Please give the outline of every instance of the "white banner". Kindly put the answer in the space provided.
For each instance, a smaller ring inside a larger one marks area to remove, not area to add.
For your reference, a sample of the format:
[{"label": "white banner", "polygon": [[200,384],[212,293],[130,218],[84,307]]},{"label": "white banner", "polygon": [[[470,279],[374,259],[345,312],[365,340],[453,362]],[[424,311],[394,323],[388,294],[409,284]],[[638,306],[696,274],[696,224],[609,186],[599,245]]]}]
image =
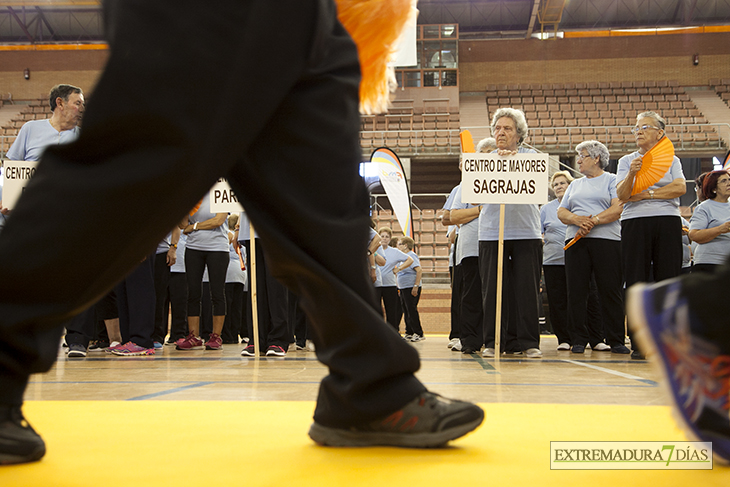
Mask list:
[{"label": "white banner", "polygon": [[35,173],[39,161],[13,161],[5,160],[3,163],[3,173],[4,179],[2,195],[2,204],[4,208],[13,209],[18,199]]},{"label": "white banner", "polygon": [[210,207],[212,213],[237,213],[244,211],[233,190],[229,185],[226,178],[220,178],[213,186],[210,191]]},{"label": "white banner", "polygon": [[544,204],[548,202],[548,165],[549,155],[544,153],[520,153],[510,156],[500,156],[496,154],[472,153],[463,153],[462,179],[462,201],[466,203],[479,204]]}]

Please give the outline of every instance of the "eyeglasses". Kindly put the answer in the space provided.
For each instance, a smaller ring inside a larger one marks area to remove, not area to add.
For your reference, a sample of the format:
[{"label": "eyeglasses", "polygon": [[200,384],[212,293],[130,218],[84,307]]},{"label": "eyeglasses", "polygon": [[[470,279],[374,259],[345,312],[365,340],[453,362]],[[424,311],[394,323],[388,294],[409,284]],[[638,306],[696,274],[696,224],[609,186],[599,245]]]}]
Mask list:
[{"label": "eyeglasses", "polygon": [[639,132],[643,132],[650,128],[658,130],[661,130],[661,128],[655,126],[647,125],[644,125],[640,126],[636,126],[631,129],[631,133],[633,134],[637,134]]},{"label": "eyeglasses", "polygon": [[587,158],[591,158],[593,157],[589,154],[578,154],[577,158],[580,160],[582,160]]}]

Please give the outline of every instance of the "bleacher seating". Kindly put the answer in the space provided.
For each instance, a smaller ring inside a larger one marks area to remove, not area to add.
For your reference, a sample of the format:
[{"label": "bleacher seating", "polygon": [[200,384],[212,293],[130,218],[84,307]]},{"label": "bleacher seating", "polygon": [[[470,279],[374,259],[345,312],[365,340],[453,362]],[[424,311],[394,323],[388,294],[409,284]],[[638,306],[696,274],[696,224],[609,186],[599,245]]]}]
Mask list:
[{"label": "bleacher seating", "polygon": [[726,78],[720,79],[714,78],[716,79],[710,79],[710,85],[715,91],[718,95],[725,103],[730,109],[730,78]]}]

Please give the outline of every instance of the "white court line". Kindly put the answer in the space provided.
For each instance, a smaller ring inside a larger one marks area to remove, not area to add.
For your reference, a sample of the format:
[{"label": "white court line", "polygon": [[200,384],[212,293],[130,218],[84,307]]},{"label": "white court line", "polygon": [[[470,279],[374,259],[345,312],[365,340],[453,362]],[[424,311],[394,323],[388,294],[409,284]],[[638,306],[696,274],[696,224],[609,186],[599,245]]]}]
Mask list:
[{"label": "white court line", "polygon": [[613,370],[587,363],[571,360],[566,359],[562,359],[562,361],[573,364],[590,368],[625,378],[635,380],[641,381],[647,383],[657,383],[654,381],[637,376]]}]

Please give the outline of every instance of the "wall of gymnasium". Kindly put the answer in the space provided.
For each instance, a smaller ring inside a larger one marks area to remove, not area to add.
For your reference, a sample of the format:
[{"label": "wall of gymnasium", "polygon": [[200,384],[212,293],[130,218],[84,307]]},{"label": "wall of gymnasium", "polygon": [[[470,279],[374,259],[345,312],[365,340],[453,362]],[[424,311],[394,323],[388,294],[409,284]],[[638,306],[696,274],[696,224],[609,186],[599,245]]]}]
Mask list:
[{"label": "wall of gymnasium", "polygon": [[[710,78],[730,78],[730,33],[707,33],[703,34],[686,34],[555,39],[541,41],[536,39],[518,40],[459,41],[460,92],[482,92],[490,84],[518,84],[676,80],[683,86],[707,85]],[[693,66],[692,59],[694,54],[699,54],[699,65]]]},{"label": "wall of gymnasium", "polygon": [[[105,64],[108,56],[108,50],[60,50],[42,51],[0,51],[0,94],[11,93],[14,100],[25,100],[36,99],[42,96],[46,97],[53,86],[61,83],[70,84],[81,87],[85,93],[90,94],[93,90]],[[24,79],[23,73],[26,68],[30,70],[30,80]]]}]

